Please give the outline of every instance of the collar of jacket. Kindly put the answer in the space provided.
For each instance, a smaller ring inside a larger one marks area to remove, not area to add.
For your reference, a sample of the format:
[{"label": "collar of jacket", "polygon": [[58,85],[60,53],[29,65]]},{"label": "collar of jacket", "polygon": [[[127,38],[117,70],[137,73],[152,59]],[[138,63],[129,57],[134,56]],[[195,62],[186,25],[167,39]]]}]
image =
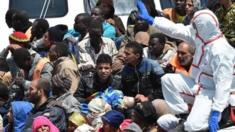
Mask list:
[{"label": "collar of jacket", "polygon": [[[111,74],[105,83],[101,82],[96,72],[94,75],[94,83],[97,87],[98,84],[98,86],[103,85],[107,85],[107,86],[111,84],[112,84],[113,78]],[[106,88],[105,87],[105,89],[106,89]]]},{"label": "collar of jacket", "polygon": [[128,67],[132,68],[136,68],[140,66],[143,60],[143,57],[141,57],[138,61],[137,65],[134,66],[130,64],[127,64]]}]

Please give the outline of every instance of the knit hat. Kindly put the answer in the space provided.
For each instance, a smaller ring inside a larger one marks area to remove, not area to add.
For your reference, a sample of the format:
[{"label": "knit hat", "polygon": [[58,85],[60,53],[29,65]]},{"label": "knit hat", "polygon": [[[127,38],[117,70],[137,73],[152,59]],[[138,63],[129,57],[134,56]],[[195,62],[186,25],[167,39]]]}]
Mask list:
[{"label": "knit hat", "polygon": [[16,42],[23,43],[28,43],[29,42],[29,38],[22,32],[14,32],[8,37],[11,39]]},{"label": "knit hat", "polygon": [[119,125],[123,122],[124,118],[124,116],[121,112],[114,110],[110,110],[112,111],[108,111],[105,115],[102,116],[103,121],[107,122],[107,123],[116,128],[119,128]]},{"label": "knit hat", "polygon": [[168,131],[175,128],[178,124],[179,123],[179,119],[174,116],[175,115],[169,114],[168,114],[161,116],[157,121],[158,125],[163,129],[166,131]]},{"label": "knit hat", "polygon": [[95,98],[91,100],[88,105],[88,109],[93,112],[99,114],[103,113],[104,111],[105,113],[105,106],[106,102],[100,98]]},{"label": "knit hat", "polygon": [[32,129],[33,127],[33,132],[37,132],[37,129],[44,125],[48,126],[50,128],[50,132],[59,132],[59,130],[47,117],[41,116],[39,116],[35,118],[33,122]]},{"label": "knit hat", "polygon": [[125,119],[121,124],[119,127],[120,130],[122,131],[130,125],[133,121],[130,119]]},{"label": "knit hat", "polygon": [[76,125],[78,126],[82,126],[81,125],[86,123],[86,119],[80,114],[76,112],[72,112],[74,113],[69,117],[69,121],[70,121]]}]

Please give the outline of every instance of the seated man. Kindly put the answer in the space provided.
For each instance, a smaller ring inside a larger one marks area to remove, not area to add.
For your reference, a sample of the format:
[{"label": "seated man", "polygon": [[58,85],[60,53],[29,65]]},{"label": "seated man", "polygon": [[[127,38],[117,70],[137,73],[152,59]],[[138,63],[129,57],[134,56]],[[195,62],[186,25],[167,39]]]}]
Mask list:
[{"label": "seated man", "polygon": [[77,47],[79,54],[79,63],[78,65],[80,70],[82,74],[86,71],[88,71],[94,68],[95,66],[96,59],[97,59],[99,55],[103,53],[108,54],[113,57],[116,53],[117,55],[117,50],[115,44],[111,39],[107,38],[101,36],[103,31],[102,26],[102,22],[97,19],[93,18],[95,19],[92,19],[88,30],[89,35],[90,36],[85,39],[79,42],[77,46],[79,47]]},{"label": "seated man", "polygon": [[50,80],[51,78],[51,72],[53,69],[51,65],[50,63],[49,65],[49,60],[45,58],[41,58],[39,54],[31,55],[30,54],[28,50],[24,48],[19,48],[14,51],[12,55],[15,62],[23,71],[20,71],[17,76],[16,79],[15,84],[19,86],[21,86],[26,90],[28,90],[31,84],[31,81],[34,80],[41,78],[44,78]]},{"label": "seated man", "polygon": [[169,65],[167,65],[166,69],[165,67],[165,72],[170,72],[181,73],[187,76],[189,75],[191,65],[193,60],[193,56],[195,51],[195,49],[194,45],[186,43],[187,42],[181,42],[178,46],[177,52],[177,56],[176,54],[175,56],[171,61]]},{"label": "seated man", "polygon": [[139,101],[142,102],[149,100],[150,101],[157,98],[162,98],[161,85],[160,79],[164,72],[162,68],[158,63],[159,62],[155,61],[145,58],[141,57],[143,56],[143,52],[142,47],[141,45],[134,41],[129,43],[125,46],[125,52],[124,50],[126,64],[122,72],[122,82],[123,88],[122,90],[125,96],[128,96],[135,97],[137,102]]},{"label": "seated man", "polygon": [[51,88],[50,83],[48,80],[44,79],[40,79],[32,82],[32,84],[29,90],[29,101],[33,103],[34,104],[34,108],[33,109],[29,115],[26,121],[25,126],[23,131],[26,132],[32,132],[32,125],[34,118],[38,117],[39,116],[44,116],[48,118],[53,124],[55,124],[58,129],[62,132],[66,132],[67,125],[66,120],[65,110],[60,106],[51,98],[49,98],[50,91]]},{"label": "seated man", "polygon": [[159,63],[164,69],[168,63],[169,64],[170,61],[176,53],[176,45],[173,43],[169,42],[164,34],[159,33],[155,33],[150,36],[149,46],[147,52],[147,58],[153,59],[154,60],[158,60]]},{"label": "seated man", "polygon": [[96,71],[95,73],[91,73],[87,75],[82,76],[81,79],[78,89],[74,96],[77,97],[80,102],[86,102],[90,101],[89,97],[91,97],[94,93],[99,92],[104,92],[110,86],[117,90],[120,86],[120,78],[117,76],[112,76],[112,59],[109,55],[105,54],[100,54],[96,62]]},{"label": "seated man", "polygon": [[[61,77],[62,79],[61,81],[57,81],[56,84],[59,85],[66,83],[64,82],[66,81],[62,78],[65,78],[72,82],[71,83],[70,85],[65,85],[67,86],[63,89],[61,89],[58,91],[62,94],[69,92],[72,94],[74,94],[77,89],[80,79],[79,70],[78,72],[78,67],[76,64],[69,55],[70,55],[68,47],[65,43],[61,42],[55,42],[51,47],[49,51],[49,58],[53,66],[53,69],[52,74],[53,78],[57,77]],[[57,94],[59,94],[58,92]]]}]

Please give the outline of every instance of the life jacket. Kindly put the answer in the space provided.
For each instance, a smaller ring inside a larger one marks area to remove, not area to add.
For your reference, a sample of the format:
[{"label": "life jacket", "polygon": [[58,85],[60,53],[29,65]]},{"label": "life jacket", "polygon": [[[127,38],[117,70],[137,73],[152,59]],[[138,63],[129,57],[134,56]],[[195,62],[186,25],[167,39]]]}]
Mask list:
[{"label": "life jacket", "polygon": [[39,79],[43,68],[45,64],[49,62],[49,59],[47,58],[41,58],[36,65],[33,73],[33,77],[32,80],[36,80]]},{"label": "life jacket", "polygon": [[189,72],[184,68],[181,66],[177,58],[177,55],[175,55],[170,62],[170,63],[173,67],[176,73],[181,73],[187,76],[189,76],[189,73],[191,72]]}]

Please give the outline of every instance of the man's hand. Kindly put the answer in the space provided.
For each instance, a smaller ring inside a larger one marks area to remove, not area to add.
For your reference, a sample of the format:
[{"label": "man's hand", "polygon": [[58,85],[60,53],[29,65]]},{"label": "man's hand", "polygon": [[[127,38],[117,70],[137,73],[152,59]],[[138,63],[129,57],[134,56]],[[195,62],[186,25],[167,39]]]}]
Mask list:
[{"label": "man's hand", "polygon": [[139,11],[139,17],[144,20],[148,22],[148,23],[152,25],[154,20],[155,19],[151,16],[149,14],[143,2],[141,1],[143,0],[137,0],[137,7]]},{"label": "man's hand", "polygon": [[148,97],[145,97],[145,96],[141,94],[137,94],[135,97],[136,102],[143,102],[148,101]]},{"label": "man's hand", "polygon": [[209,118],[209,131],[212,132],[217,132],[218,128],[219,130],[219,125],[218,124],[220,112],[216,111],[212,111]]},{"label": "man's hand", "polygon": [[111,18],[110,18],[105,21],[112,25],[115,26],[115,21]]}]

